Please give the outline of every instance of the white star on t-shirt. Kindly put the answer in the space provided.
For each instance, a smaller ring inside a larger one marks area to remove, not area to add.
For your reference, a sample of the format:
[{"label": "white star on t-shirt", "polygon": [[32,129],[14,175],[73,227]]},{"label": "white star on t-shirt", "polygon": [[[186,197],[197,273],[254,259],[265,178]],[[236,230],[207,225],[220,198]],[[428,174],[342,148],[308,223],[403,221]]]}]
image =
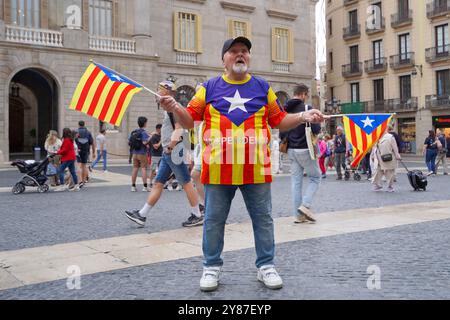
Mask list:
[{"label": "white star on t-shirt", "polygon": [[373,128],[373,127],[372,123],[376,121],[374,120],[369,120],[371,119],[367,116],[366,120],[362,120],[360,121],[364,123],[364,128],[368,127],[369,126]]},{"label": "white star on t-shirt", "polygon": [[241,98],[241,96],[238,90],[237,90],[234,97],[233,98],[225,97],[223,99],[231,103],[230,109],[229,109],[228,113],[230,113],[235,110],[238,109],[239,109],[247,113],[248,113],[247,108],[246,110],[245,103],[246,103],[252,100],[253,99],[247,99]]}]

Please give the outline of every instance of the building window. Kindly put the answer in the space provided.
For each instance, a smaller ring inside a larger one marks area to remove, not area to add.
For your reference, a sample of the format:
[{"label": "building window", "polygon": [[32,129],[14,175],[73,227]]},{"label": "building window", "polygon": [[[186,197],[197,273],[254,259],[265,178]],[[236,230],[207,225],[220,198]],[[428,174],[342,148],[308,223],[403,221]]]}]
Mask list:
[{"label": "building window", "polygon": [[174,48],[176,51],[193,52],[197,53],[201,52],[201,25],[200,16],[196,14],[189,13],[183,12],[174,12]]},{"label": "building window", "polygon": [[358,45],[356,45],[350,47],[350,63],[352,67],[352,68],[357,67],[359,68],[359,50]]},{"label": "building window", "polygon": [[35,28],[37,29],[41,27],[41,0],[4,0],[6,1],[10,1],[11,11],[10,9],[11,16],[10,18],[13,25],[30,28]]},{"label": "building window", "polygon": [[355,31],[357,30],[358,26],[358,19],[357,10],[353,10],[348,13],[349,19],[349,24],[350,30]]},{"label": "building window", "polygon": [[329,52],[329,62],[330,70],[333,70],[334,66],[333,57],[333,52]]},{"label": "building window", "polygon": [[373,52],[374,66],[377,65],[383,64],[384,52],[383,44],[382,40],[378,40],[373,42]]},{"label": "building window", "polygon": [[411,97],[411,76],[409,75],[405,76],[400,76],[400,100],[403,102],[407,102]]},{"label": "building window", "polygon": [[399,35],[399,49],[400,61],[410,60],[410,34],[408,33],[406,34]]},{"label": "building window", "polygon": [[450,69],[446,69],[446,70],[437,71],[436,73],[437,87],[437,95],[439,96],[443,96],[450,95]]},{"label": "building window", "polygon": [[89,0],[89,34],[98,36],[113,37],[113,2],[106,0]]},{"label": "building window", "polygon": [[293,49],[293,40],[292,31],[289,29],[276,27],[272,29],[272,60],[277,62],[292,63],[294,58]]},{"label": "building window", "polygon": [[437,26],[435,28],[435,32],[436,52],[437,54],[448,53],[449,49],[449,41],[448,24]]},{"label": "building window", "polygon": [[229,19],[228,32],[228,34],[230,38],[235,38],[241,36],[251,39],[250,23],[245,21],[241,21]]},{"label": "building window", "polygon": [[378,79],[373,81],[374,89],[374,98],[375,104],[383,104],[384,102],[384,83],[383,79]]},{"label": "building window", "polygon": [[409,0],[398,0],[398,12],[399,18],[405,18],[409,16]]},{"label": "building window", "polygon": [[329,19],[328,22],[328,33],[329,37],[332,36],[332,19]]},{"label": "building window", "polygon": [[351,101],[352,103],[359,102],[360,100],[360,90],[359,83],[352,83],[351,86]]}]

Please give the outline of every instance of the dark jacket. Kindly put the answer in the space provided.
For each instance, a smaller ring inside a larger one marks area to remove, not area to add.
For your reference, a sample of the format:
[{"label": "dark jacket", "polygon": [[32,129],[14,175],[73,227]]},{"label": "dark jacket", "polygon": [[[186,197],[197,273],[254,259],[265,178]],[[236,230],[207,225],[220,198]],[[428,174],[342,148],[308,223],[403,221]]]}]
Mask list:
[{"label": "dark jacket", "polygon": [[[306,125],[302,124],[288,132],[282,132],[280,136],[282,140],[283,139],[288,136],[288,149],[308,149],[308,147],[305,132]],[[303,101],[298,99],[292,99],[287,102],[285,109],[288,113],[294,114],[306,111],[305,105]],[[312,132],[315,134],[319,134],[321,130],[321,126],[318,124],[312,124]],[[311,107],[308,109],[311,110]]]}]

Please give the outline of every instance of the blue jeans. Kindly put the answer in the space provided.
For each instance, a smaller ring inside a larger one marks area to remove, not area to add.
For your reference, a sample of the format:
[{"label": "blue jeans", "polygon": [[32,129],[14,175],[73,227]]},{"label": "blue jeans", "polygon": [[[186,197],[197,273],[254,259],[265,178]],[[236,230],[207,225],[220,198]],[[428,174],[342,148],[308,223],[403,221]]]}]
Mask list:
[{"label": "blue jeans", "polygon": [[[288,154],[291,161],[291,173],[292,171],[291,180],[291,189],[294,202],[294,215],[298,217],[298,213],[297,209],[302,205],[311,209],[314,196],[320,187],[321,175],[317,160],[311,159],[308,149],[289,149]],[[302,197],[302,191],[304,175],[305,171],[309,178],[309,183],[304,195]]]},{"label": "blue jeans", "polygon": [[437,173],[436,172],[436,161],[437,153],[438,155],[437,149],[427,149],[426,152],[426,164],[429,172]]},{"label": "blue jeans", "polygon": [[228,217],[232,201],[235,196],[237,189],[241,190],[246,206],[252,220],[256,252],[257,257],[256,262],[257,268],[267,265],[272,265],[274,260],[275,251],[274,230],[272,215],[271,188],[271,184],[268,183],[264,184],[254,184],[237,186],[219,185],[205,185],[205,207],[206,207],[203,231],[203,243],[204,265],[206,267],[222,266],[223,264],[221,257],[224,245],[224,233],[226,221]]},{"label": "blue jeans", "polygon": [[60,184],[63,185],[64,185],[64,173],[66,168],[69,168],[69,170],[72,176],[74,184],[76,185],[78,184],[78,180],[75,168],[75,161],[65,161],[67,162],[62,162],[59,168],[59,172]]},{"label": "blue jeans", "polygon": [[107,152],[108,151],[104,150],[102,152],[99,150],[97,150],[97,157],[95,161],[93,162],[92,167],[92,168],[96,168],[95,167],[102,158],[103,158],[103,171],[106,171],[107,169]]},{"label": "blue jeans", "polygon": [[190,173],[186,164],[182,162],[179,164],[175,164],[172,160],[172,155],[170,154],[164,153],[161,159],[157,175],[155,181],[157,183],[165,184],[168,180],[170,176],[173,172],[178,182],[183,186],[191,182],[191,178]]}]

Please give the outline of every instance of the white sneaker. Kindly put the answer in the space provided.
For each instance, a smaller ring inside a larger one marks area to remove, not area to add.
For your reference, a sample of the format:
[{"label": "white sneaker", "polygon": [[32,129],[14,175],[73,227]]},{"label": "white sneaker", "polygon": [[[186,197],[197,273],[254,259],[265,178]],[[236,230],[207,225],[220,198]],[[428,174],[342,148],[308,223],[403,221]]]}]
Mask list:
[{"label": "white sneaker", "polygon": [[68,190],[71,192],[79,192],[80,190],[80,185],[76,185],[72,188]]},{"label": "white sneaker", "polygon": [[150,192],[151,190],[151,189],[147,187],[143,187],[142,192]]},{"label": "white sneaker", "polygon": [[135,187],[131,187],[131,192],[137,192],[137,188]]},{"label": "white sneaker", "polygon": [[60,186],[56,188],[55,188],[54,192],[64,192],[69,189],[67,187],[66,185],[62,185]]},{"label": "white sneaker", "polygon": [[204,267],[203,275],[200,281],[200,287],[201,291],[208,292],[217,290],[219,286],[220,277],[222,269],[221,267]]},{"label": "white sneaker", "polygon": [[277,289],[281,289],[283,287],[283,283],[282,278],[281,278],[276,270],[273,265],[268,265],[262,267],[258,269],[258,273],[257,278],[260,282],[263,282],[266,287],[273,290]]}]

